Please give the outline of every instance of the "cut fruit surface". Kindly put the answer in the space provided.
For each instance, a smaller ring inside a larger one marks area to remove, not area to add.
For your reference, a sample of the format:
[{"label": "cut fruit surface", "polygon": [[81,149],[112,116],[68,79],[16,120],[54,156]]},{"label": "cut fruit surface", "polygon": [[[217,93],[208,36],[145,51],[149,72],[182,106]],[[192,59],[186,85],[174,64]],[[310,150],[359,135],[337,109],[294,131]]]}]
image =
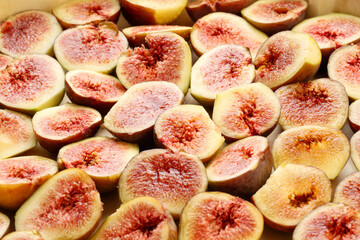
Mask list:
[{"label": "cut fruit surface", "polygon": [[342,203],[351,206],[355,208],[360,209],[360,171],[349,175],[340,182],[337,186],[335,190],[334,198],[333,202],[336,203]]},{"label": "cut fruit surface", "polygon": [[358,132],[356,131],[360,130],[360,100],[358,100],[350,104],[349,109],[349,124],[351,128],[354,132]]},{"label": "cut fruit surface", "polygon": [[358,171],[360,171],[360,133],[358,130],[351,138],[350,144],[351,146],[351,158],[354,164]]},{"label": "cut fruit surface", "polygon": [[7,55],[3,54],[0,53],[0,70],[6,68],[6,67],[13,59],[13,58]]},{"label": "cut fruit surface", "polygon": [[37,231],[16,231],[14,232],[10,232],[12,233],[8,234],[1,239],[3,240],[44,240],[39,234]]},{"label": "cut fruit surface", "polygon": [[5,214],[1,213],[0,214],[0,238],[2,238],[6,233],[8,231],[10,227],[10,220]]}]

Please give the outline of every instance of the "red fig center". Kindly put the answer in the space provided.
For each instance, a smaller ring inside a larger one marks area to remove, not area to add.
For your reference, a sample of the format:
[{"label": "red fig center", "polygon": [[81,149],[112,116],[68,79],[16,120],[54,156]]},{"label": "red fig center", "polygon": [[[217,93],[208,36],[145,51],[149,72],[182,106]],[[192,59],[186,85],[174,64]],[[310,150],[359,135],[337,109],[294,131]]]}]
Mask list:
[{"label": "red fig center", "polygon": [[299,194],[293,193],[289,195],[290,205],[297,208],[300,208],[304,206],[308,205],[308,203],[316,199],[316,195],[314,190],[313,188],[308,192],[307,192]]}]

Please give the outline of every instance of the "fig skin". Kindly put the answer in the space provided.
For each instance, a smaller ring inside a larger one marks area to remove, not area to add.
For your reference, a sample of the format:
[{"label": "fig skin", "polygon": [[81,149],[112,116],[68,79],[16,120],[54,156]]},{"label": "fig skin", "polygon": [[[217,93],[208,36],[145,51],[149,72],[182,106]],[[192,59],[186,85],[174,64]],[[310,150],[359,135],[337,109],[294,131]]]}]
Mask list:
[{"label": "fig skin", "polygon": [[[121,205],[116,212],[107,217],[105,221],[90,240],[97,240],[116,239],[114,238],[122,239],[122,237],[128,239],[144,239],[141,237],[163,240],[177,240],[177,227],[171,215],[161,203],[154,198],[146,196],[135,198]],[[158,223],[153,221],[160,221]]]},{"label": "fig skin", "polygon": [[210,188],[216,190],[226,192],[237,196],[248,197],[254,194],[259,188],[263,186],[270,175],[272,170],[273,160],[269,144],[266,138],[261,136],[253,136],[235,142],[219,150],[206,167],[209,185]]},{"label": "fig skin", "polygon": [[101,218],[103,205],[100,198],[100,195],[96,189],[94,183],[91,179],[83,170],[73,168],[61,171],[43,184],[18,210],[15,215],[15,231],[22,231],[37,230],[45,240],[65,239],[73,240],[78,239],[86,239],[96,228]]},{"label": "fig skin", "polygon": [[341,129],[347,121],[349,101],[344,87],[340,82],[326,78],[322,78],[306,82],[294,83],[281,87],[275,91],[275,93],[279,99],[281,107],[281,113],[279,123],[284,130],[296,127],[309,125],[316,126],[327,127],[337,129]]},{"label": "fig skin", "polygon": [[93,138],[88,138],[75,143],[69,144],[60,149],[57,157],[57,161],[60,169],[77,168],[84,170],[92,179],[95,183],[98,190],[102,193],[114,190],[118,184],[120,176],[123,170],[132,157],[139,153],[139,148],[137,144],[132,144],[120,141],[113,138],[105,137],[91,137]]},{"label": "fig skin", "polygon": [[0,70],[4,69],[13,59],[12,57],[7,55],[3,54],[0,53]]},{"label": "fig skin", "polygon": [[359,116],[360,108],[360,101],[358,100],[350,104],[349,109],[349,124],[351,128],[354,132],[356,132],[360,130],[360,118],[357,116]]},{"label": "fig skin", "polygon": [[37,231],[33,230],[34,231],[18,231],[12,232],[6,235],[1,239],[3,240],[44,240],[39,234]]},{"label": "fig skin", "polygon": [[257,208],[251,203],[239,198],[226,193],[218,192],[205,192],[195,195],[186,205],[181,215],[179,227],[179,240],[215,239],[219,239],[238,240],[236,239],[253,240],[260,239],[263,231],[264,225],[263,217]]},{"label": "fig skin", "polygon": [[342,203],[351,206],[355,208],[360,209],[360,172],[356,172],[349,175],[340,182],[337,186],[335,190],[333,202],[336,203]]},{"label": "fig skin", "polygon": [[53,13],[57,19],[64,28],[70,28],[75,27],[79,25],[92,24],[97,24],[103,21],[111,21],[116,23],[119,17],[120,13],[120,5],[118,0],[73,0],[69,1],[66,1],[52,9]]},{"label": "fig skin", "polygon": [[358,131],[352,136],[350,141],[351,153],[351,158],[357,170],[360,171],[360,135],[360,131]]},{"label": "fig skin", "polygon": [[4,214],[0,212],[0,238],[4,239],[2,237],[9,231],[10,225],[10,220],[7,215]]}]

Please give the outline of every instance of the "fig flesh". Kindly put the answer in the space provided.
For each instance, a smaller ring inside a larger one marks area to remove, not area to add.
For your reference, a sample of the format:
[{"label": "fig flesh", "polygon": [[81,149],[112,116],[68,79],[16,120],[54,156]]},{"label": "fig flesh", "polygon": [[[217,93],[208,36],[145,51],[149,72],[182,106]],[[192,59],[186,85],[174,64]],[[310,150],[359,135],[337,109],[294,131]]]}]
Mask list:
[{"label": "fig flesh", "polygon": [[275,93],[279,99],[281,107],[281,113],[279,123],[282,127],[285,130],[296,127],[309,125],[327,127],[337,129],[341,129],[344,125],[347,119],[349,102],[344,86],[340,82],[323,78],[311,81],[290,84],[277,89]]},{"label": "fig flesh", "polygon": [[242,199],[225,193],[217,192],[206,192],[204,193],[200,193],[195,196],[188,202],[183,211],[180,219],[179,236],[179,240],[216,239],[220,239],[235,240],[239,239],[246,240],[253,240],[260,239],[264,226],[264,221],[262,216],[258,209],[252,204]]},{"label": "fig flesh", "polygon": [[360,171],[360,132],[358,131],[352,136],[350,141],[351,149],[351,158],[357,170]]},{"label": "fig flesh", "polygon": [[326,174],[317,168],[310,166],[298,164],[283,164],[276,169],[264,185],[252,196],[252,200],[256,206],[263,214],[265,222],[271,227],[280,231],[289,231],[293,230],[303,217],[317,207],[331,201],[331,183]]},{"label": "fig flesh", "polygon": [[118,60],[122,52],[128,48],[128,42],[125,36],[119,31],[114,23],[110,22],[102,22],[96,26],[90,25],[79,26],[74,28],[68,29],[64,31],[59,35],[54,44],[54,49],[56,57],[62,66],[68,71],[80,69],[83,70],[90,70],[98,72],[107,73],[111,72],[116,66]]},{"label": "fig flesh", "polygon": [[29,10],[11,16],[0,24],[0,51],[13,57],[18,57],[22,55],[37,53],[53,55],[53,45],[56,38],[62,31],[62,28],[54,16],[46,12],[34,10]]},{"label": "fig flesh", "polygon": [[255,70],[249,50],[245,47],[237,45],[222,45],[212,49],[200,57],[196,62],[192,68],[191,77],[191,94],[196,100],[204,105],[213,105],[216,95],[230,88],[251,83],[255,77]]},{"label": "fig flesh", "polygon": [[5,237],[1,239],[4,240],[44,240],[39,234],[37,231],[19,231],[15,232],[11,232],[11,233],[4,236]]},{"label": "fig flesh", "polygon": [[229,44],[241,45],[249,48],[253,59],[261,45],[268,37],[262,32],[255,28],[242,18],[233,14],[220,12],[216,12],[207,15],[199,19],[194,25],[190,37],[191,43],[195,52],[200,56],[201,55],[213,48],[220,45]]},{"label": "fig flesh", "polygon": [[306,12],[308,6],[308,2],[304,0],[260,0],[245,8],[241,12],[242,16],[249,22],[257,28],[266,33],[271,34],[282,31],[291,29],[293,27],[305,18]]},{"label": "fig flesh", "polygon": [[137,47],[133,50],[129,50],[124,54],[122,54],[117,64],[116,73],[123,85],[127,88],[142,82],[155,81],[165,81],[175,83],[185,94],[188,90],[190,82],[190,74],[192,62],[191,57],[191,51],[187,42],[177,34],[169,32],[160,32],[156,33],[150,33],[145,38],[148,48],[143,47]]},{"label": "fig flesh", "polygon": [[342,46],[360,41],[360,18],[351,15],[339,13],[333,13],[321,16],[307,19],[301,22],[295,26],[292,30],[296,32],[303,32],[309,34],[317,43],[321,50],[323,56],[326,57],[330,55],[334,50]]},{"label": "fig flesh", "polygon": [[152,136],[152,131],[156,120],[161,113],[167,109],[181,104],[184,100],[184,96],[181,90],[174,83],[156,81],[154,82],[146,82],[137,84],[129,88],[129,89],[119,100],[108,113],[104,118],[104,127],[115,136],[126,141],[133,142],[137,142],[144,139],[148,136]]},{"label": "fig flesh", "polygon": [[280,114],[280,104],[275,94],[267,87],[261,83],[254,83],[247,85],[233,88],[218,94],[215,100],[213,112],[213,120],[220,128],[222,133],[228,141],[232,141],[255,135],[265,135],[271,132],[275,127],[278,121]]},{"label": "fig flesh", "polygon": [[124,86],[120,82],[117,78],[105,74],[99,73],[93,71],[81,70],[75,70],[67,72],[65,79],[65,91],[67,95],[71,101],[77,104],[88,106],[96,109],[102,113],[107,113],[110,109],[120,98],[124,94],[126,90]]},{"label": "fig flesh", "polygon": [[356,101],[350,104],[349,109],[349,124],[351,128],[354,132],[356,132],[360,130],[360,100],[356,100]]},{"label": "fig flesh", "polygon": [[9,56],[4,54],[0,54],[0,70],[4,69],[13,59],[13,58]]},{"label": "fig flesh", "polygon": [[258,189],[264,185],[271,173],[273,162],[272,153],[271,155],[269,143],[265,137],[259,136],[253,136],[235,142],[221,149],[209,163],[206,167],[209,185],[212,189],[230,193],[234,195],[248,197],[254,194]]},{"label": "fig flesh", "polygon": [[64,28],[67,28],[93,23],[95,24],[104,21],[112,21],[116,23],[118,19],[120,12],[120,5],[118,0],[72,0],[64,2],[53,9],[53,13],[59,21]]},{"label": "fig flesh", "polygon": [[330,239],[357,239],[360,235],[360,214],[359,210],[349,206],[342,204],[338,204],[330,203],[316,209],[307,215],[299,224],[295,229],[293,236],[293,240],[307,240]]},{"label": "fig flesh", "polygon": [[83,170],[77,169],[68,169],[60,172],[44,183],[18,210],[15,215],[15,227],[16,231],[24,231],[37,230],[43,238],[47,240],[64,239],[86,239],[96,228],[100,220],[102,213],[102,203],[98,192],[95,187],[94,183],[91,179]]},{"label": "fig flesh", "polygon": [[4,214],[0,212],[0,238],[2,238],[8,231],[10,227],[10,219]]},{"label": "fig flesh", "polygon": [[342,83],[346,90],[347,94],[351,99],[356,100],[360,99],[360,43],[357,44],[344,46],[334,51],[330,56],[327,67],[329,77]]},{"label": "fig flesh", "polygon": [[45,109],[36,113],[32,120],[35,134],[41,146],[51,152],[57,152],[62,146],[78,141],[94,134],[98,129],[102,120],[100,113],[94,109],[73,104],[68,103],[63,105]]},{"label": "fig flesh", "polygon": [[132,199],[121,206],[116,212],[109,216],[103,224],[91,239],[92,240],[123,239],[148,239],[171,240],[177,240],[177,227],[171,215],[161,203],[154,198],[145,196]]},{"label": "fig flesh", "polygon": [[333,202],[336,203],[343,203],[347,205],[352,206],[355,208],[360,209],[360,171],[349,175],[340,182],[337,186],[335,190],[334,198]]},{"label": "fig flesh", "polygon": [[274,167],[277,168],[284,162],[310,165],[318,168],[325,172],[330,179],[335,179],[344,167],[350,155],[350,146],[349,141],[345,135],[339,130],[329,128],[314,126],[302,126],[304,127],[291,128],[278,135],[274,142],[272,151],[274,160]]},{"label": "fig flesh", "polygon": [[18,209],[25,200],[30,197],[33,192],[47,180],[58,172],[58,166],[54,160],[38,156],[25,156],[23,157],[19,157],[0,160],[0,207],[5,209],[12,210]]},{"label": "fig flesh", "polygon": [[255,82],[262,82],[273,90],[283,85],[308,79],[315,75],[320,66],[322,56],[319,48],[314,39],[307,34],[290,31],[282,31],[270,37],[260,48],[254,62],[256,69],[256,73]]},{"label": "fig flesh", "polygon": [[34,135],[31,119],[30,117],[24,114],[9,110],[4,109],[0,109],[0,159],[7,158],[19,154],[28,150],[36,146],[37,143],[35,133]]},{"label": "fig flesh", "polygon": [[78,168],[83,170],[92,178],[96,185],[97,189],[101,192],[106,192],[114,190],[118,184],[119,178],[123,170],[132,157],[139,153],[139,148],[136,144],[132,144],[116,140],[116,139],[105,137],[95,137],[91,138],[88,138],[81,141],[64,146],[59,151],[57,158],[60,168]]},{"label": "fig flesh", "polygon": [[121,202],[124,203],[134,198],[142,196],[147,196],[154,197],[165,206],[175,219],[179,218],[181,211],[189,199],[198,193],[206,190],[208,182],[204,165],[196,156],[180,152],[173,152],[169,150],[161,149],[153,149],[141,152],[130,160],[120,177],[119,184],[119,194]]},{"label": "fig flesh", "polygon": [[155,140],[157,144],[173,151],[182,151],[196,156],[201,159],[205,164],[220,148],[224,142],[224,139],[221,135],[220,130],[211,119],[209,115],[202,106],[188,104],[184,105],[176,106],[165,111],[156,120],[154,128]]},{"label": "fig flesh", "polygon": [[54,59],[46,55],[38,54],[33,54],[20,57],[8,64],[6,68],[0,71],[0,103],[3,107],[34,115],[34,113],[45,108],[51,107],[59,104],[64,96],[64,82],[65,74],[59,63]]}]

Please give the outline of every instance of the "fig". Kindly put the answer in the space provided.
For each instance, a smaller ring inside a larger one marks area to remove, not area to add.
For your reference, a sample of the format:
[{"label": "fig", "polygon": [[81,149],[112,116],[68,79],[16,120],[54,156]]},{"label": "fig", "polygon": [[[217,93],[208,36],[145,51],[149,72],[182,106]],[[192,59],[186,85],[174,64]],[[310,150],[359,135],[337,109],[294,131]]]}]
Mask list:
[{"label": "fig", "polygon": [[97,189],[101,192],[108,192],[114,190],[118,184],[119,178],[123,170],[132,157],[139,153],[139,149],[138,145],[124,142],[108,137],[95,137],[91,138],[88,138],[81,141],[64,146],[59,151],[57,158],[60,168],[78,168],[83,170],[92,178],[96,185]]},{"label": "fig", "polygon": [[185,8],[188,0],[150,0],[146,1],[132,0],[120,0],[122,12],[127,21],[134,25],[156,25],[167,24],[177,19]]},{"label": "fig", "polygon": [[224,142],[224,139],[221,135],[220,130],[211,119],[209,115],[202,106],[188,104],[173,107],[163,112],[156,121],[154,128],[155,140],[158,145],[176,151],[183,151],[187,153],[195,155],[205,163],[219,150]]},{"label": "fig", "polygon": [[0,212],[0,238],[2,238],[6,233],[7,232],[8,232],[10,225],[10,219],[4,214]]},{"label": "fig", "polygon": [[327,68],[329,77],[342,83],[346,90],[347,94],[352,100],[356,100],[360,99],[360,63],[360,43],[357,44],[344,46],[334,51],[330,56],[328,62]]},{"label": "fig", "polygon": [[330,203],[316,209],[307,215],[298,225],[295,229],[293,235],[293,240],[303,240],[332,239],[357,239],[360,235],[360,214],[359,210],[349,206],[342,204],[338,204]]},{"label": "fig", "polygon": [[126,90],[125,88],[118,79],[109,75],[104,74],[86,70],[75,70],[67,72],[65,80],[65,91],[70,100],[76,104],[88,106],[96,109],[102,113],[107,113],[110,109],[120,98],[124,94]]},{"label": "fig", "polygon": [[44,240],[39,234],[37,231],[16,231],[14,232],[13,232],[4,236],[5,237],[1,239],[3,240]]},{"label": "fig", "polygon": [[0,207],[10,210],[17,210],[25,200],[40,186],[47,180],[58,172],[58,166],[54,160],[38,156],[22,156],[24,157],[19,157],[0,160]]},{"label": "fig", "polygon": [[281,111],[279,123],[285,131],[286,130],[295,127],[310,125],[326,127],[337,129],[341,129],[347,121],[349,101],[344,87],[339,81],[323,78],[311,81],[291,84],[278,88],[275,93],[279,99],[281,107]]},{"label": "fig", "polygon": [[54,59],[46,55],[35,54],[21,56],[8,64],[6,68],[0,71],[0,103],[3,107],[30,114],[33,114],[42,109],[58,105],[61,101],[64,95],[64,82],[65,74],[59,63]]},{"label": "fig", "polygon": [[56,38],[62,31],[61,25],[58,22],[54,16],[47,12],[34,10],[28,10],[8,17],[5,21],[0,24],[0,51],[13,57],[17,57],[28,54],[36,53],[53,55],[53,45]]},{"label": "fig", "polygon": [[191,95],[199,102],[204,105],[213,105],[216,95],[230,88],[251,83],[255,77],[255,68],[252,63],[252,59],[248,48],[237,45],[222,45],[212,49],[200,57],[193,66],[191,74]]},{"label": "fig", "polygon": [[350,141],[351,153],[351,158],[357,170],[360,171],[360,132],[358,131],[352,136]]},{"label": "fig", "polygon": [[261,0],[257,1],[248,7],[241,10],[242,16],[249,22],[257,28],[266,33],[271,34],[282,31],[291,29],[293,27],[305,18],[307,7],[308,9],[308,2],[304,0]]},{"label": "fig", "polygon": [[344,167],[350,155],[350,146],[349,141],[345,135],[339,130],[329,128],[316,126],[304,126],[300,127],[292,128],[278,135],[274,142],[272,151],[274,160],[274,167],[277,168],[284,162],[310,165],[318,168],[325,172],[330,179],[335,179]]},{"label": "fig", "polygon": [[177,227],[171,215],[161,203],[152,197],[145,196],[143,197],[138,197],[131,200],[120,206],[120,208],[114,213],[108,217],[103,224],[91,239],[91,240],[122,239],[148,239],[171,240],[177,240]]},{"label": "fig", "polygon": [[247,85],[233,88],[218,94],[217,95],[215,100],[212,118],[216,125],[220,127],[222,133],[228,141],[232,141],[255,135],[265,135],[271,132],[276,127],[280,114],[280,104],[275,94],[267,87],[261,83],[254,83]]},{"label": "fig", "polygon": [[236,240],[239,239],[245,240],[256,239],[260,239],[264,226],[264,221],[262,216],[258,209],[253,204],[238,197],[233,196],[229,194],[218,192],[204,192],[196,195],[186,205],[181,215],[179,230],[179,240],[218,239]]},{"label": "fig", "polygon": [[332,13],[326,15],[310,18],[303,21],[296,25],[292,30],[296,32],[303,32],[309,34],[317,43],[321,50],[323,56],[327,57],[336,49],[342,46],[360,41],[360,18],[351,15],[339,13]]},{"label": "fig", "polygon": [[182,92],[175,84],[167,82],[161,82],[145,82],[137,84],[129,88],[129,89],[112,108],[104,118],[104,127],[115,136],[126,141],[133,142],[137,142],[144,139],[148,136],[152,136],[153,128],[157,117],[165,110],[180,104],[184,101],[184,96]]},{"label": "fig", "polygon": [[134,198],[144,196],[154,197],[163,204],[175,219],[179,218],[181,211],[189,199],[198,193],[206,190],[208,182],[204,165],[196,156],[180,152],[172,152],[171,150],[159,149],[152,149],[141,152],[132,158],[123,171],[120,177],[119,184],[119,196],[122,203],[125,203]]},{"label": "fig", "polygon": [[0,54],[0,70],[4,69],[13,59],[13,58],[9,56],[4,54]]},{"label": "fig", "polygon": [[354,132],[357,132],[359,129],[360,131],[360,113],[359,115],[360,109],[360,100],[357,100],[350,104],[349,109],[349,124],[351,128]]},{"label": "fig", "polygon": [[235,14],[239,14],[240,11],[244,8],[250,5],[255,0],[189,0],[187,5],[186,8],[187,12],[191,18],[194,22],[198,20],[200,18],[208,14],[215,12],[225,12]]},{"label": "fig", "polygon": [[65,1],[61,4],[56,6],[53,10],[53,13],[59,21],[61,25],[65,28],[75,27],[75,26],[88,24],[93,23],[95,24],[104,21],[112,21],[116,23],[119,17],[120,11],[120,5],[118,0],[72,0],[70,1]]},{"label": "fig", "polygon": [[28,150],[36,146],[37,143],[35,133],[34,135],[31,119],[30,117],[24,114],[9,110],[4,109],[0,109],[0,159],[7,158],[19,154]]},{"label": "fig", "polygon": [[293,82],[297,82],[309,79],[315,75],[320,66],[322,55],[318,46],[314,39],[307,34],[289,31],[282,31],[270,37],[260,48],[254,62],[256,69],[256,73],[255,82],[262,82],[273,90],[279,87]]},{"label": "fig", "polygon": [[217,46],[227,44],[232,44],[241,45],[249,48],[252,56],[254,58],[262,43],[268,38],[267,35],[255,28],[242,18],[230,13],[217,12],[215,13],[211,13],[201,18],[194,24],[190,37],[191,43],[195,52],[200,56],[211,49]]},{"label": "fig", "polygon": [[150,33],[144,38],[149,48],[141,47],[137,47],[133,50],[129,50],[120,56],[117,66],[116,71],[117,76],[125,87],[129,88],[134,85],[142,82],[155,81],[165,81],[175,83],[185,94],[188,90],[190,82],[190,74],[192,62],[191,57],[191,51],[187,42],[177,34],[169,32],[159,32],[157,33]]},{"label": "fig", "polygon": [[263,186],[253,195],[251,199],[263,215],[266,223],[271,227],[280,231],[289,231],[293,230],[303,217],[317,207],[331,201],[331,182],[324,172],[317,168],[310,166],[299,164],[281,164],[273,173]]},{"label": "fig", "polygon": [[209,163],[206,167],[208,179],[208,183],[211,188],[216,190],[230,193],[234,195],[248,197],[254,194],[259,188],[263,186],[270,175],[272,170],[273,160],[268,140],[264,137],[260,136],[252,136],[235,142],[221,149]]},{"label": "fig", "polygon": [[172,32],[177,34],[184,38],[186,40],[188,40],[191,32],[192,28],[187,26],[169,25],[141,25],[143,26],[138,26],[130,27],[123,29],[122,30],[122,31],[127,38],[130,44],[134,46],[141,46],[141,44],[145,44],[145,39],[147,35],[147,34],[157,32]]},{"label": "fig", "polygon": [[122,52],[128,48],[128,42],[125,36],[120,32],[115,24],[111,22],[101,22],[97,26],[91,25],[85,25],[65,30],[56,38],[54,45],[54,50],[56,57],[62,66],[68,71],[80,69],[83,70],[90,70],[105,73],[111,72],[116,66],[118,60]]},{"label": "fig", "polygon": [[78,141],[94,134],[99,127],[102,120],[100,113],[94,109],[87,107],[80,106],[75,104],[66,103],[66,104],[41,110],[34,115],[32,120],[34,131],[39,142],[42,147],[51,152],[57,152],[62,146]]},{"label": "fig", "polygon": [[96,228],[100,220],[102,213],[102,203],[98,192],[95,187],[94,183],[88,175],[82,170],[73,168],[61,171],[43,184],[18,210],[15,215],[15,227],[16,231],[24,231],[37,230],[42,237],[47,240],[64,239],[86,239]]},{"label": "fig", "polygon": [[333,201],[336,203],[343,203],[347,205],[352,206],[355,208],[360,209],[360,171],[349,175],[338,184],[335,190],[334,199]]}]

